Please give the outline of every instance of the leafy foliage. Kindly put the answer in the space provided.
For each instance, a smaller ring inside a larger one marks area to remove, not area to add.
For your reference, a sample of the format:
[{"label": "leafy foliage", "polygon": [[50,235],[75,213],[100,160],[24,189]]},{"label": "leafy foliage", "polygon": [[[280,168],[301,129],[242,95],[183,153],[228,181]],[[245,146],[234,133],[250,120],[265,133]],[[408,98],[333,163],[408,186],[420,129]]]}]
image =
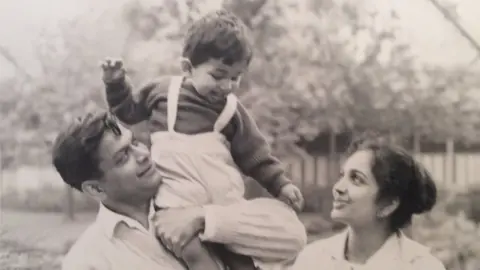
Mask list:
[{"label": "leafy foliage", "polygon": [[455,200],[455,196],[448,196],[451,197],[440,202],[438,206],[429,214],[418,217],[414,222],[414,226],[413,235],[414,239],[419,241],[432,249],[433,254],[442,260],[447,269],[457,270],[472,269],[478,269],[480,262],[479,258],[480,252],[479,239],[480,241],[480,229],[478,225],[467,217],[463,211],[459,211],[453,215],[449,214],[447,208]]},{"label": "leafy foliage", "polygon": [[[429,139],[442,140],[450,136],[466,142],[475,142],[478,123],[477,104],[471,95],[480,83],[470,70],[450,70],[428,67],[414,61],[408,45],[398,41],[395,14],[390,14],[393,23],[378,25],[381,15],[370,11],[361,2],[324,0],[282,1],[253,0],[245,1],[222,0],[180,1],[166,0],[161,2],[149,1],[128,1],[105,12],[92,12],[62,23],[58,28],[46,33],[36,46],[37,59],[42,71],[38,76],[1,83],[2,89],[13,89],[0,98],[2,114],[8,116],[0,122],[2,127],[13,127],[12,132],[2,135],[4,165],[42,160],[49,141],[54,137],[58,126],[88,109],[104,105],[98,62],[106,56],[120,56],[124,59],[135,84],[139,84],[160,74],[171,74],[179,71],[178,61],[183,34],[189,24],[206,11],[222,7],[232,10],[242,18],[251,30],[251,36],[255,46],[255,58],[238,94],[251,111],[279,156],[297,150],[298,140],[312,140],[323,132],[359,131],[372,129],[404,138],[416,134]],[[18,144],[28,144],[36,154],[18,153]]]}]

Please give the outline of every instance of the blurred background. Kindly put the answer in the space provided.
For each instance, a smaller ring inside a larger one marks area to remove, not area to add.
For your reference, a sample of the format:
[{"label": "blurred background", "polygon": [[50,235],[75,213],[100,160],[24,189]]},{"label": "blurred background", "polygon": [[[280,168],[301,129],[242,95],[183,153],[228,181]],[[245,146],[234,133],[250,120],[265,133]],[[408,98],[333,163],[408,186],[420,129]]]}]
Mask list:
[{"label": "blurred background", "polygon": [[[234,11],[250,28],[255,45],[254,60],[242,83],[239,96],[252,113],[295,182],[304,192],[307,207],[301,216],[312,239],[328,235],[342,227],[330,221],[331,188],[336,179],[343,153],[352,137],[366,130],[374,130],[409,149],[432,173],[441,190],[439,203],[431,213],[416,218],[408,233],[415,239],[428,245],[450,270],[480,269],[480,139],[477,135],[480,128],[480,53],[479,2],[475,0],[409,0],[395,1],[373,0],[358,1],[350,0],[94,0],[0,0],[0,269],[59,269],[62,256],[95,216],[97,204],[80,193],[66,187],[51,166],[49,148],[59,128],[87,110],[98,106],[105,107],[99,62],[107,56],[122,57],[136,86],[154,76],[179,73],[179,59],[183,34],[190,23],[205,12],[222,7]],[[248,198],[267,195],[258,185],[247,178]],[[132,128],[141,136],[145,136],[143,123]]]}]

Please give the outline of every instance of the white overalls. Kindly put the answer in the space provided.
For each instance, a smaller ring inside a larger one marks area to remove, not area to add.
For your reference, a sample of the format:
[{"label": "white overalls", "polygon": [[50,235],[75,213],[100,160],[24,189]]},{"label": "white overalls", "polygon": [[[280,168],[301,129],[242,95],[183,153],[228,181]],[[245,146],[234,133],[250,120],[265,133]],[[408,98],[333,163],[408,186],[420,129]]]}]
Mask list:
[{"label": "white overalls", "polygon": [[179,92],[184,77],[177,76],[172,78],[168,91],[167,111],[168,131],[154,132],[151,136],[152,147],[151,145],[152,158],[158,165],[163,176],[163,183],[160,187],[155,200],[156,206],[161,208],[182,207],[196,205],[216,204],[225,205],[243,200],[245,189],[243,178],[231,155],[229,142],[221,132],[236,112],[237,98],[231,93],[227,98],[226,105],[214,125],[213,131],[194,135],[178,133],[174,130],[176,120]]},{"label": "white overalls", "polygon": [[[181,76],[172,78],[168,91],[167,110],[168,131],[156,132],[151,135],[151,150],[153,160],[157,163],[164,178],[155,199],[155,205],[160,208],[183,207],[205,205],[206,215],[206,223],[210,224],[208,229],[200,237],[205,241],[210,241],[222,244],[234,252],[252,257],[257,267],[267,270],[284,269],[306,244],[306,233],[305,228],[293,210],[285,204],[276,199],[262,198],[251,200],[244,200],[245,185],[242,176],[231,155],[229,142],[221,132],[236,112],[237,100],[233,94],[227,96],[227,101],[225,107],[215,123],[213,131],[201,134],[189,135],[175,132],[174,128],[176,119],[179,93],[183,79]],[[226,230],[220,228],[231,228]]]}]

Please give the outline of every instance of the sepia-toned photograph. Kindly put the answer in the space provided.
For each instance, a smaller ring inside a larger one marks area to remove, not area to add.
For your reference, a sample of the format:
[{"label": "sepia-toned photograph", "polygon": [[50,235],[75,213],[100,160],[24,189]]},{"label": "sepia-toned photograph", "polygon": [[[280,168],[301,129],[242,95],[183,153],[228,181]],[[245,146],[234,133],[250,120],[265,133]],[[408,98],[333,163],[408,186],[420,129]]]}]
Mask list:
[{"label": "sepia-toned photograph", "polygon": [[0,0],[0,269],[5,270],[469,270],[480,270],[480,26],[480,0],[95,0]]}]

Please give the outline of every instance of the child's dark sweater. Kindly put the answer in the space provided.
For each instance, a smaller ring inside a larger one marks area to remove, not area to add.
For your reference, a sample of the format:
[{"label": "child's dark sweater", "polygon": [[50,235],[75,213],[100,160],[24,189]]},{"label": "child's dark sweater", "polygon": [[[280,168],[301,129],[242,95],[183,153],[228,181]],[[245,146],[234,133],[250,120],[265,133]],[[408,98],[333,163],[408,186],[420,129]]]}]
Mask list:
[{"label": "child's dark sweater", "polygon": [[[230,123],[221,131],[230,143],[232,157],[243,174],[251,177],[257,181],[273,195],[277,196],[280,190],[285,184],[290,183],[280,162],[272,154],[269,146],[253,119],[242,104],[238,102],[237,110]],[[136,93],[132,95],[132,86],[127,80],[106,84],[106,94],[108,105],[120,120],[131,125],[147,120],[150,132],[167,131],[167,95],[171,77],[166,76],[151,82],[141,88]],[[212,131],[215,122],[226,104],[226,100],[210,102],[200,95],[188,81],[184,80],[179,96],[177,118],[174,129],[179,133],[190,134],[197,134]]]}]

